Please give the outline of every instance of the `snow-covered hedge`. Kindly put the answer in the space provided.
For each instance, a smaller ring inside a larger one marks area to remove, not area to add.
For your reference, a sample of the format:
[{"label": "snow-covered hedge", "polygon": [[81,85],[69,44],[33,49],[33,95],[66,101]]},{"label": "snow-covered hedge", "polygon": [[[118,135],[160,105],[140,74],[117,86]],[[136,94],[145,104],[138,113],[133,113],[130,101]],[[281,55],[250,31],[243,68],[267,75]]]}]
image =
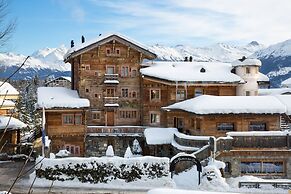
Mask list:
[{"label": "snow-covered hedge", "polygon": [[[76,157],[57,159],[53,159],[45,158],[41,163],[36,166],[36,176],[39,178],[44,178],[50,180],[55,180],[62,181],[78,179],[80,182],[99,183],[107,183],[112,180],[119,179],[129,182],[135,181],[141,179],[157,179],[165,177],[169,177],[169,158],[162,158],[146,156],[146,157],[129,158],[111,157],[103,157],[99,158],[95,157],[89,158],[76,158]],[[41,158],[38,158],[36,162],[37,163]]]}]

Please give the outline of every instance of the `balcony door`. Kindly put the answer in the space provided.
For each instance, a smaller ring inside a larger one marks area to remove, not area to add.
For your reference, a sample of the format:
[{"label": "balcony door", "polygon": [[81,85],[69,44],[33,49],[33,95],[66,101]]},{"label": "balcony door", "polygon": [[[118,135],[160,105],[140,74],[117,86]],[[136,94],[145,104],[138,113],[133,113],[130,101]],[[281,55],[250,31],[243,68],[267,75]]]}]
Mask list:
[{"label": "balcony door", "polygon": [[115,116],[114,111],[108,111],[107,114],[107,126],[114,126],[114,114]]}]

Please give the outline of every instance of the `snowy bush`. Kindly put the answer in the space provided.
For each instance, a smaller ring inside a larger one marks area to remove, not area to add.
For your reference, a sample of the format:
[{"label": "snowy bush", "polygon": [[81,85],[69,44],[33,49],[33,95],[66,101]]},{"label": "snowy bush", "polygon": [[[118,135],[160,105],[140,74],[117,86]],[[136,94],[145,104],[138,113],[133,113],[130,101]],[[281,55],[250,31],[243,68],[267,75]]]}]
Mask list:
[{"label": "snowy bush", "polygon": [[[218,167],[222,167],[224,163],[222,162],[217,161],[216,163],[214,160],[214,162],[203,168],[202,176],[202,180],[200,185],[199,186],[200,189],[204,190],[212,190],[217,191],[217,189],[224,191],[225,190],[229,189],[229,185],[227,184],[225,180],[222,176],[220,171],[218,168]],[[218,186],[219,184],[219,188]]]},{"label": "snowy bush", "polygon": [[[127,159],[118,157],[86,158],[73,158],[51,159],[45,158],[41,163],[36,166],[36,176],[39,178],[44,178],[50,180],[55,180],[62,181],[78,179],[81,182],[86,182],[94,184],[99,183],[107,183],[113,180],[119,179],[128,182],[136,181],[140,179],[157,179],[165,177],[169,177],[169,158],[161,158],[146,156],[148,157],[130,158]],[[37,160],[40,161],[39,157]]]},{"label": "snowy bush", "polygon": [[124,158],[131,158],[133,154],[132,155],[131,148],[128,146],[124,155]]},{"label": "snowy bush", "polygon": [[63,150],[59,150],[59,152],[55,154],[56,157],[61,158],[70,156],[71,153],[65,149]]},{"label": "snowy bush", "polygon": [[109,145],[107,148],[106,152],[106,156],[109,157],[113,157],[114,155],[114,151],[112,145]]}]

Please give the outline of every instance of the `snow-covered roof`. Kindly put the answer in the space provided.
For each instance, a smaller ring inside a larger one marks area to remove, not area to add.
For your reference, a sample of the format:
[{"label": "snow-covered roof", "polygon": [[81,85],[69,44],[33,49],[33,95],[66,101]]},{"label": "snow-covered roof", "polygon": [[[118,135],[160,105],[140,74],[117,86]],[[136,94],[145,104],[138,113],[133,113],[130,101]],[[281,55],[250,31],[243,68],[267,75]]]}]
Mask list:
[{"label": "snow-covered roof", "polygon": [[5,109],[5,107],[15,107],[15,103],[13,101],[9,100],[4,100],[4,103],[2,98],[1,100],[0,98],[0,107],[2,105],[1,109]]},{"label": "snow-covered roof", "polygon": [[258,73],[258,77],[257,81],[262,82],[269,82],[270,81],[268,76],[267,76],[264,74],[260,72]]},{"label": "snow-covered roof", "polygon": [[55,78],[48,81],[45,83],[47,84],[53,81],[60,79],[64,79],[70,82],[71,82],[71,77],[67,76],[62,76]]},{"label": "snow-covered roof", "polygon": [[51,108],[76,108],[89,107],[90,103],[88,99],[80,98],[76,90],[72,90],[62,87],[39,87],[37,90],[37,98],[38,96],[37,103],[38,107],[42,107],[50,109]]},{"label": "snow-covered roof", "polygon": [[110,41],[114,38],[118,38],[125,41],[130,43],[143,50],[148,52],[153,56],[155,56],[152,58],[156,58],[156,56],[150,48],[142,44],[137,41],[123,35],[118,33],[109,33],[97,37],[97,38],[90,40],[75,46],[69,49],[67,53],[64,56],[64,60],[66,61],[71,55],[80,51],[87,48],[92,47],[95,45],[99,45],[99,43],[107,43],[102,41],[106,40]]},{"label": "snow-covered roof", "polygon": [[282,103],[286,106],[286,114],[291,115],[291,95],[278,95],[274,97],[278,98],[281,102]]},{"label": "snow-covered roof", "polygon": [[149,67],[142,68],[140,71],[143,75],[160,79],[176,82],[207,82],[230,83],[238,83],[244,81],[237,75],[231,73],[232,66],[228,63],[214,62],[152,62]]},{"label": "snow-covered roof", "polygon": [[0,81],[0,87],[1,85],[0,90],[0,94],[1,96],[5,96],[6,94],[7,91],[7,95],[19,95],[19,93],[11,84],[6,82],[5,81],[4,85],[2,81]]},{"label": "snow-covered roof", "polygon": [[234,67],[241,66],[261,66],[262,64],[260,60],[259,59],[251,58],[247,58],[243,60],[244,61],[237,59],[239,60],[234,60],[236,61],[232,62],[232,66]]},{"label": "snow-covered roof", "polygon": [[280,102],[276,97],[272,96],[216,96],[202,95],[197,97],[173,104],[162,108],[168,110],[181,110],[197,114],[241,114],[245,113],[258,114],[268,114],[285,113],[286,109],[285,105]]},{"label": "snow-covered roof", "polygon": [[[7,127],[8,130],[14,130],[23,128],[27,127],[27,125],[21,121],[15,118],[11,117],[11,118],[8,116],[0,116],[0,131],[5,129]],[[8,124],[8,128],[7,126]]]},{"label": "snow-covered roof", "polygon": [[275,95],[290,94],[291,94],[291,88],[271,88],[269,89],[259,89],[258,91],[258,95],[260,96]]},{"label": "snow-covered roof", "polygon": [[147,144],[150,145],[168,144],[171,144],[172,141],[174,136],[174,132],[175,133],[179,131],[175,128],[146,128],[144,132],[144,133],[146,140]]},{"label": "snow-covered roof", "polygon": [[288,86],[291,87],[291,77],[287,79],[283,81],[282,81],[281,85],[284,87]]}]

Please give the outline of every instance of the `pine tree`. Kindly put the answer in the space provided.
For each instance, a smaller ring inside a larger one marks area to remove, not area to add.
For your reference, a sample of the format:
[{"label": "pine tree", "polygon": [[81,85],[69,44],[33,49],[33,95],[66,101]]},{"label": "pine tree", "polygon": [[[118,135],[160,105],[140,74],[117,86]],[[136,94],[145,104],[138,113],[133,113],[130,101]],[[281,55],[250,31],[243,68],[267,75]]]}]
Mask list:
[{"label": "pine tree", "polygon": [[133,155],[141,155],[142,153],[142,149],[140,145],[138,140],[136,138],[133,142],[133,144],[132,151]]}]

